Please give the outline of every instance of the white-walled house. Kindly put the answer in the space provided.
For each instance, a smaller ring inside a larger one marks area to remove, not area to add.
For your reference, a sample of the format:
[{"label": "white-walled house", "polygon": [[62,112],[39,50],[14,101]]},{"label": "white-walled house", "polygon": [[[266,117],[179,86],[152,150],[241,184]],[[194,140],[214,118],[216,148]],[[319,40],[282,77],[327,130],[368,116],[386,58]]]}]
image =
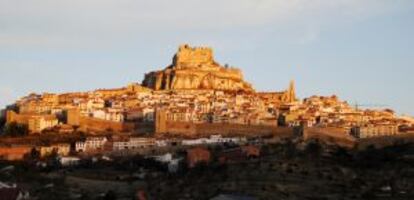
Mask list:
[{"label": "white-walled house", "polygon": [[59,160],[61,165],[65,167],[74,166],[79,165],[81,159],[77,157],[69,156],[63,156],[65,157],[60,157],[60,159]]},{"label": "white-walled house", "polygon": [[115,109],[110,109],[106,110],[100,109],[92,112],[92,117],[94,118],[111,121],[119,122],[123,122],[124,120],[124,116],[123,112]]},{"label": "white-walled house", "polygon": [[113,144],[113,150],[117,150],[136,149],[152,147],[156,145],[155,139],[151,138],[136,137],[132,137],[128,139],[130,140],[126,140],[114,141]]},{"label": "white-walled house", "polygon": [[236,143],[238,143],[246,141],[246,138],[234,137],[224,138],[220,135],[211,135],[210,138],[204,138],[190,139],[182,140],[181,144],[184,145],[193,145],[208,144],[212,144],[227,143],[231,142]]},{"label": "white-walled house", "polygon": [[142,112],[143,110],[144,121],[149,122],[153,122],[154,120],[154,112],[155,112],[154,108],[143,108]]},{"label": "white-walled house", "polygon": [[96,150],[103,149],[107,141],[107,138],[105,137],[89,137],[84,141],[80,141],[76,142],[75,146],[75,150],[78,152],[84,152]]}]

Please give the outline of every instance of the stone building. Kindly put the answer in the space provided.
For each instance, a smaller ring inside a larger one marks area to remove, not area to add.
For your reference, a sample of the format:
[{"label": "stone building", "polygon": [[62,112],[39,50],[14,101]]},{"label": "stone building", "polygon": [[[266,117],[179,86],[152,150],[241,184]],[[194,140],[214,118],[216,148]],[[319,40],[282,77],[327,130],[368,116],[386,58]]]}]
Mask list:
[{"label": "stone building", "polygon": [[53,115],[45,115],[41,116],[34,116],[29,119],[28,124],[29,131],[32,133],[39,133],[44,130],[49,128],[56,127],[54,126],[58,125],[58,119]]},{"label": "stone building", "polygon": [[201,163],[205,163],[207,164],[210,162],[211,156],[210,152],[207,149],[199,147],[197,147],[187,150],[187,160],[188,166],[189,168],[193,168],[197,166],[197,164]]},{"label": "stone building", "polygon": [[280,92],[261,92],[257,93],[261,99],[265,100],[267,102],[271,103],[277,107],[279,107],[284,104],[288,103],[292,103],[298,101],[297,96],[296,98],[295,84],[293,80],[292,80],[289,85],[288,89]]},{"label": "stone building", "polygon": [[58,125],[58,120],[56,116],[55,115],[37,114],[19,114],[9,110],[8,112],[7,110],[6,122],[9,123],[15,122],[15,123],[27,125],[30,132],[33,133],[37,133],[43,131],[44,129],[51,128],[57,125]]},{"label": "stone building", "polygon": [[155,122],[155,133],[166,133],[167,131],[167,114],[165,110],[163,109],[157,109],[155,113],[155,119],[156,117],[154,124]]},{"label": "stone building", "polygon": [[143,148],[151,147],[156,145],[155,140],[154,138],[133,137],[131,137],[126,140],[122,140],[113,141],[113,149],[116,150],[117,150],[138,149]]},{"label": "stone building", "polygon": [[43,157],[50,155],[53,153],[55,153],[60,156],[65,156],[69,155],[71,149],[70,148],[70,144],[62,143],[60,144],[55,144],[47,146],[42,146],[38,147],[39,153],[40,151],[40,156]]},{"label": "stone building", "polygon": [[104,146],[107,142],[108,141],[106,137],[89,137],[84,141],[79,141],[75,143],[75,151],[78,152],[86,152],[90,151],[103,150],[104,148]]},{"label": "stone building", "polygon": [[366,138],[384,136],[391,136],[399,134],[398,126],[394,125],[390,125],[386,124],[388,125],[374,125],[360,126],[356,126],[351,129],[351,135],[352,135],[357,138]]},{"label": "stone building", "polygon": [[80,124],[80,113],[78,109],[69,109],[67,112],[67,124],[74,126],[79,126]]}]

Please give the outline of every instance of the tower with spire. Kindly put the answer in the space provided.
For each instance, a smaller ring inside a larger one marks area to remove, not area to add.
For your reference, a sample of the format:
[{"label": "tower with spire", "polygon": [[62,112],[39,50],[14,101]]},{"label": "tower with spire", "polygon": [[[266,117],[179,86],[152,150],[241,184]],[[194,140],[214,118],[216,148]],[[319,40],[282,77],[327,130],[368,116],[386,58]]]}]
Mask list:
[{"label": "tower with spire", "polygon": [[295,87],[295,83],[294,80],[291,80],[289,86],[287,93],[288,93],[288,100],[289,102],[293,102],[297,100],[296,97]]}]

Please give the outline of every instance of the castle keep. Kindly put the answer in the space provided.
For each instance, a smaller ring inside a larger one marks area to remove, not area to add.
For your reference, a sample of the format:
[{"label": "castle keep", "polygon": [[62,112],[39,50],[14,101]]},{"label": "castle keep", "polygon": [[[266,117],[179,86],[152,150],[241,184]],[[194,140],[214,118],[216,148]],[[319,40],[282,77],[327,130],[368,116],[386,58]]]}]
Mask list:
[{"label": "castle keep", "polygon": [[145,78],[142,85],[157,90],[179,90],[204,89],[211,90],[234,91],[241,91],[250,92],[254,91],[251,85],[243,80],[242,72],[239,69],[226,67],[220,65],[213,59],[213,52],[211,48],[199,47],[194,48],[187,45],[181,45],[173,58],[173,63],[164,70],[151,72],[145,75]]}]

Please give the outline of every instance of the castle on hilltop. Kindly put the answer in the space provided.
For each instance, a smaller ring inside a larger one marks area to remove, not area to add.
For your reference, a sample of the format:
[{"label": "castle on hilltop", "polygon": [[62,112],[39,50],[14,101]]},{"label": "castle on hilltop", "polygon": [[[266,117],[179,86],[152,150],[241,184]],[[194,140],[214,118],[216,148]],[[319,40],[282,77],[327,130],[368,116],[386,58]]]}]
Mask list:
[{"label": "castle on hilltop", "polygon": [[93,91],[58,94],[46,93],[40,94],[30,94],[18,100],[4,111],[6,124],[21,125],[27,128],[29,133],[69,133],[80,131],[91,133],[114,132],[172,134],[192,136],[221,133],[226,134],[241,133],[247,135],[254,133],[277,133],[277,126],[330,127],[339,128],[345,131],[352,130],[355,137],[369,137],[385,135],[394,135],[398,133],[398,126],[411,127],[412,122],[396,117],[392,111],[359,110],[339,100],[336,96],[328,97],[312,96],[301,101],[296,97],[295,84],[292,80],[286,90],[274,92],[256,92],[251,85],[244,80],[241,70],[221,65],[214,60],[213,49],[204,47],[191,47],[187,45],[181,45],[172,60],[172,64],[161,70],[146,74],[142,84],[132,83],[125,87],[109,89],[98,89]]},{"label": "castle on hilltop", "polygon": [[252,86],[243,79],[242,73],[239,69],[222,66],[215,61],[213,56],[213,52],[211,48],[201,47],[191,47],[186,44],[180,46],[177,52],[173,58],[172,64],[164,69],[165,70],[151,72],[146,74],[142,85],[155,90],[191,90],[198,89],[211,90],[234,91],[253,92],[254,90]]}]

